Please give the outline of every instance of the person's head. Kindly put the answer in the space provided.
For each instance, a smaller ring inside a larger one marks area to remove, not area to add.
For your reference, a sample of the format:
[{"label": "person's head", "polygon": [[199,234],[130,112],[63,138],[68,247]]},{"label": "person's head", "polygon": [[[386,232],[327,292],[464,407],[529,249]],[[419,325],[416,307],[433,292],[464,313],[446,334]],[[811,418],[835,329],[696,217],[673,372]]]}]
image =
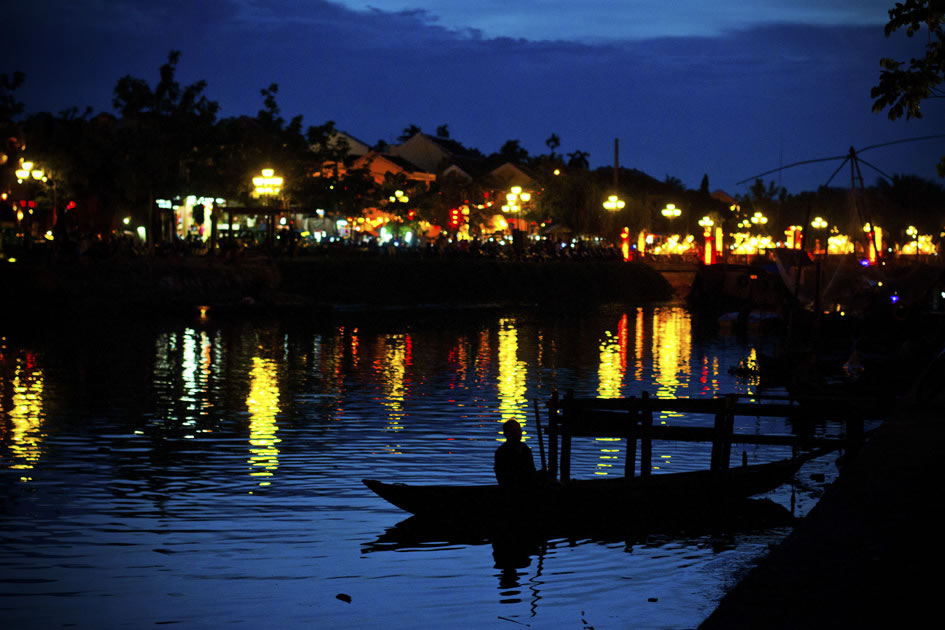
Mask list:
[{"label": "person's head", "polygon": [[507,441],[512,442],[520,442],[522,437],[522,432],[521,425],[515,420],[508,420],[503,425],[503,433]]}]

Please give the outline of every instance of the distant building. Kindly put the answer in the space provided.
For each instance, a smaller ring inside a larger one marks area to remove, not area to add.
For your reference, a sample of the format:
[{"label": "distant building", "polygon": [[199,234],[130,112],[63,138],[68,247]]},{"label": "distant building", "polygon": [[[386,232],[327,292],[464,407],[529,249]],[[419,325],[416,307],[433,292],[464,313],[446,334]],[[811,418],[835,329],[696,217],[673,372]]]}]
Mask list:
[{"label": "distant building", "polygon": [[400,156],[379,153],[371,151],[352,162],[351,170],[357,170],[362,169],[368,172],[375,183],[380,184],[384,182],[386,174],[403,174],[407,180],[425,183],[428,187],[436,179],[436,175],[428,172]]},{"label": "distant building", "polygon": [[445,138],[435,137],[419,132],[401,144],[389,147],[388,153],[404,158],[428,172],[439,174],[451,167],[457,167],[472,176],[469,170],[472,163],[483,161],[477,153],[465,148],[458,142]]}]

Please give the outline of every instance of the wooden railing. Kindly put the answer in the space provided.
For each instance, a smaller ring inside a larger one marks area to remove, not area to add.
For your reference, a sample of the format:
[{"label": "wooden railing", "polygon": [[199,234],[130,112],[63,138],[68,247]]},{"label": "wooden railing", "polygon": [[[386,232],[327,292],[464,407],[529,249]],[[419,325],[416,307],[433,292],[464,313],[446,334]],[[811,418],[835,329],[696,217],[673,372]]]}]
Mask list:
[{"label": "wooden railing", "polygon": [[[565,481],[570,478],[572,438],[581,436],[623,438],[627,443],[624,473],[626,477],[634,476],[638,444],[640,453],[640,476],[648,476],[652,469],[652,440],[712,442],[710,470],[729,468],[732,444],[781,445],[791,446],[795,453],[802,449],[839,449],[856,450],[864,439],[864,421],[881,411],[874,400],[827,398],[793,399],[785,397],[749,397],[734,395],[706,399],[652,398],[645,391],[640,397],[618,398],[576,398],[569,393],[561,398],[555,390],[547,406],[547,416],[543,422],[539,416],[539,428],[548,433],[548,468],[551,475]],[[790,434],[748,434],[735,432],[736,416],[790,418],[801,431]],[[664,412],[712,415],[714,419],[713,427],[693,427],[654,425],[653,414]],[[845,422],[845,438],[817,437],[802,429],[823,418]]]}]

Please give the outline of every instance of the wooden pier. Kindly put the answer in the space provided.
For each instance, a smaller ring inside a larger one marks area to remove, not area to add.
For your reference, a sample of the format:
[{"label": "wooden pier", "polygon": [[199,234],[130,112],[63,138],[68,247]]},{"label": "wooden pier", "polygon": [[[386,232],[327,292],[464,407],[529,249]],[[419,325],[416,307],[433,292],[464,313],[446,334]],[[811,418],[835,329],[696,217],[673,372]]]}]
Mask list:
[{"label": "wooden pier", "polygon": [[[864,419],[878,416],[875,401],[833,398],[793,399],[789,398],[728,395],[723,397],[702,399],[652,398],[645,391],[640,397],[618,398],[575,398],[570,393],[561,398],[555,390],[548,404],[547,420],[543,423],[539,420],[539,435],[543,424],[548,436],[549,473],[564,482],[570,479],[572,437],[598,437],[621,438],[627,440],[624,477],[633,478],[639,446],[639,475],[648,476],[652,469],[652,440],[712,442],[710,470],[729,468],[732,444],[780,445],[792,447],[795,454],[802,449],[845,449],[849,452],[858,449],[864,438]],[[779,417],[792,419],[796,428],[811,427],[819,419],[839,420],[845,422],[845,438],[817,437],[802,431],[791,434],[748,434],[735,431],[737,416],[753,417]],[[654,425],[653,414],[663,412],[708,415],[714,417],[713,427],[690,427]]]}]

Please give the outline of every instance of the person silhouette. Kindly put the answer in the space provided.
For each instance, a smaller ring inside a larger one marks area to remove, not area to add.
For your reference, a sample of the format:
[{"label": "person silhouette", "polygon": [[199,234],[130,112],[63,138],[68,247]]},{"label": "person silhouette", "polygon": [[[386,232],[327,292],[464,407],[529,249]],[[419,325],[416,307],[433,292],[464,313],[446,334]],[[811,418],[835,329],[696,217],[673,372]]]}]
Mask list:
[{"label": "person silhouette", "polygon": [[522,432],[521,425],[515,420],[508,420],[503,425],[503,431],[506,441],[495,450],[494,469],[498,485],[503,488],[520,488],[536,482],[536,470],[531,450],[527,445],[522,442]]}]

